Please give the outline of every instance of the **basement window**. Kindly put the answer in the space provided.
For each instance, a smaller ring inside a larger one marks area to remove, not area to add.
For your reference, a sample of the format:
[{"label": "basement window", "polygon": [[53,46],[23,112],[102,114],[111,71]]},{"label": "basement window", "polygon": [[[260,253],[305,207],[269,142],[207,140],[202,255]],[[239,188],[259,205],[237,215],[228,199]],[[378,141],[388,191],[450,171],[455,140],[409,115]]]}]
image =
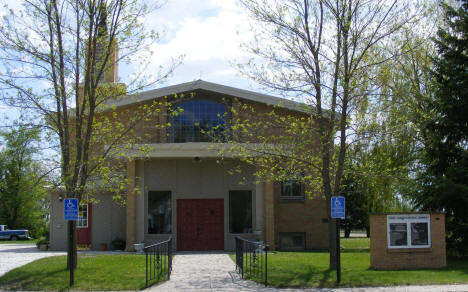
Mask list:
[{"label": "basement window", "polygon": [[280,244],[280,248],[281,250],[290,251],[305,250],[305,233],[301,232],[280,232],[279,234]]},{"label": "basement window", "polygon": [[431,247],[430,234],[430,214],[400,214],[398,215],[387,215],[387,230],[388,248],[427,248]]}]

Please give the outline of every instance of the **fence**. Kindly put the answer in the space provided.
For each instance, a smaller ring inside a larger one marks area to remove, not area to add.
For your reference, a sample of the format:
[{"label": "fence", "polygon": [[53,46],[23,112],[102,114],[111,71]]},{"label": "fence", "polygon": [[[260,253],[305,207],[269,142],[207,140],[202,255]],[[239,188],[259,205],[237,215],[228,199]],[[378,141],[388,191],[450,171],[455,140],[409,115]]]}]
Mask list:
[{"label": "fence", "polygon": [[172,236],[168,240],[149,245],[144,248],[146,259],[146,287],[148,287],[149,281],[154,280],[158,280],[165,276],[168,281],[172,270]]},{"label": "fence", "polygon": [[268,283],[268,245],[266,245],[261,242],[253,241],[244,239],[240,237],[236,237],[236,270],[242,277],[246,276],[250,278],[262,279],[266,287]]}]

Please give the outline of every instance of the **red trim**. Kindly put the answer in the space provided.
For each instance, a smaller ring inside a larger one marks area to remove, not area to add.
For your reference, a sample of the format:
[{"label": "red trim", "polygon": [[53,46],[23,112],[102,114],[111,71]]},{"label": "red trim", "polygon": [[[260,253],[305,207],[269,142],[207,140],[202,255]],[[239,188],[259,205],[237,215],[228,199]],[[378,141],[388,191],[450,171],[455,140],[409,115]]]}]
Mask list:
[{"label": "red trim", "polygon": [[76,229],[77,231],[77,244],[82,245],[89,245],[91,244],[92,224],[92,203],[88,203],[88,226],[86,227],[81,227]]}]

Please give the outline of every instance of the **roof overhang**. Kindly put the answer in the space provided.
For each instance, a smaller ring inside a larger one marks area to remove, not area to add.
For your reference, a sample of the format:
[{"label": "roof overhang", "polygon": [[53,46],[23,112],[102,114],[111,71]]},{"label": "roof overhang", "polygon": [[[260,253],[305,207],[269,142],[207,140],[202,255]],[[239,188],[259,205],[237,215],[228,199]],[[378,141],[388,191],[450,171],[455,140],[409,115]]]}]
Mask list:
[{"label": "roof overhang", "polygon": [[[265,145],[259,144],[245,143],[240,145],[236,144],[224,143],[196,142],[190,142],[186,143],[172,143],[150,144],[146,144],[134,145],[131,149],[126,149],[123,153],[118,151],[126,157],[135,159],[156,158],[193,158],[197,157],[202,158],[237,158],[245,156],[245,151],[250,151],[250,155],[253,156],[260,155],[257,150],[265,147]],[[244,154],[240,155],[236,151],[240,146],[243,150]]]},{"label": "roof overhang", "polygon": [[276,106],[294,111],[310,114],[316,110],[309,105],[282,98],[256,92],[232,87],[200,80],[189,82],[157,89],[145,91],[137,94],[127,96],[121,99],[107,102],[107,108],[116,108],[152,100],[155,99],[166,96],[199,90],[204,90],[255,102]]}]

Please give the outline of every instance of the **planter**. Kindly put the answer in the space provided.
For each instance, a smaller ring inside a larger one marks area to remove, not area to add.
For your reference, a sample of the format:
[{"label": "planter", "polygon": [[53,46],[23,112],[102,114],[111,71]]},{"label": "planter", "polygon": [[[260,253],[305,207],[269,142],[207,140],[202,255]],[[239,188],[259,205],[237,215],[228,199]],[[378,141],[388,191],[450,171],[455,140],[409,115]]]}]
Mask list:
[{"label": "planter", "polygon": [[135,243],[137,244],[133,244],[134,248],[136,253],[141,254],[143,253],[144,243]]},{"label": "planter", "polygon": [[48,244],[39,244],[39,250],[43,251],[47,251],[48,249]]}]

